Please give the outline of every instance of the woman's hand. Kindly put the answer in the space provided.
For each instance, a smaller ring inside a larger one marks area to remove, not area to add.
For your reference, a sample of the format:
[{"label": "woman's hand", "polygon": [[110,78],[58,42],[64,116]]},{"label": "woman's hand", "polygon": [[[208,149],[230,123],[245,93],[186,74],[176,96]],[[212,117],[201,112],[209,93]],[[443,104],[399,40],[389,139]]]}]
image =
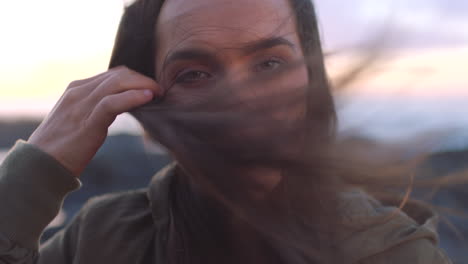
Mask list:
[{"label": "woman's hand", "polygon": [[88,79],[75,81],[70,84],[54,108],[29,139],[29,143],[34,145],[52,156],[76,176],[80,175],[103,143],[107,135],[108,128],[118,115],[151,101],[153,97],[161,94],[161,89],[155,81],[125,67],[118,67]]}]

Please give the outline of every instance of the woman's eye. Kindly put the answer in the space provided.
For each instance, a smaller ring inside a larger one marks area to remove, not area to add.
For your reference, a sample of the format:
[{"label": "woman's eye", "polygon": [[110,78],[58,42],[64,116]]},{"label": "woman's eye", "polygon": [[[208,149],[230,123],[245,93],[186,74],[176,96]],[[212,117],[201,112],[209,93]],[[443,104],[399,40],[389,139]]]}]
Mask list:
[{"label": "woman's eye", "polygon": [[200,71],[190,71],[182,73],[176,77],[176,83],[185,83],[189,84],[194,83],[200,81],[208,80],[212,78],[212,75],[206,72]]},{"label": "woman's eye", "polygon": [[275,70],[284,63],[282,62],[284,61],[277,59],[269,59],[258,64],[254,67],[254,71],[257,72],[270,71]]}]

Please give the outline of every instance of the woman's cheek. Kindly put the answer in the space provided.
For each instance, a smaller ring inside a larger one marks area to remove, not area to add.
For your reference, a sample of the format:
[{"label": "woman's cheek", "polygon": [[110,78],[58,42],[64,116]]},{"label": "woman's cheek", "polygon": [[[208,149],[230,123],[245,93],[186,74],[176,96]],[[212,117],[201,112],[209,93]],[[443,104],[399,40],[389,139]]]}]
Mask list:
[{"label": "woman's cheek", "polygon": [[306,105],[306,95],[308,84],[308,78],[307,69],[304,65],[279,74],[265,84],[265,96],[267,98],[267,103],[275,107],[272,112],[274,118],[280,121],[293,121],[304,116]]},{"label": "woman's cheek", "polygon": [[202,87],[192,87],[188,88],[181,85],[176,84],[171,87],[166,95],[165,103],[176,106],[182,106],[191,105],[199,103],[205,99],[207,95],[207,90]]}]

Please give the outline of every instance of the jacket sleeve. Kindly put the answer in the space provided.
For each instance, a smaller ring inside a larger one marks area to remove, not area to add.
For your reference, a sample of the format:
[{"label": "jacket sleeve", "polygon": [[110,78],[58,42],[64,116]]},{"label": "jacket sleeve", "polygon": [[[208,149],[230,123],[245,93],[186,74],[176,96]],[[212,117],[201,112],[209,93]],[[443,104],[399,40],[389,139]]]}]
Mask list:
[{"label": "jacket sleeve", "polygon": [[[51,264],[68,263],[61,251],[64,245],[57,239],[47,247],[49,260],[41,257],[38,250],[40,237],[43,231],[58,213],[65,197],[68,193],[79,188],[82,183],[75,177],[55,159],[34,146],[23,141],[18,141],[0,166],[0,264],[21,264],[46,263]],[[50,259],[54,255],[54,250],[60,258]]]},{"label": "jacket sleeve", "polygon": [[451,260],[446,255],[446,254],[431,241],[427,239],[417,239],[402,243],[386,251],[367,258],[359,262],[359,264],[391,264],[395,263],[402,264],[452,264]]}]

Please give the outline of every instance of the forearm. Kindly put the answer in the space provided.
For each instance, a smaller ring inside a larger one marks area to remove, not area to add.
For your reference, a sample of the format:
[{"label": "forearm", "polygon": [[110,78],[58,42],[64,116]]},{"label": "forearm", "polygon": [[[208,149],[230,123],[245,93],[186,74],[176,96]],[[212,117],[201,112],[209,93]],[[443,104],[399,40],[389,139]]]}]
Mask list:
[{"label": "forearm", "polygon": [[[20,140],[11,151],[0,167],[0,234],[11,243],[14,243],[28,250],[37,251],[40,236],[44,229],[57,214],[67,193],[79,188],[80,182],[66,169],[52,157],[33,146]],[[5,249],[1,247],[6,243],[0,243],[0,253],[5,255]],[[0,255],[1,260],[5,257]]]}]

